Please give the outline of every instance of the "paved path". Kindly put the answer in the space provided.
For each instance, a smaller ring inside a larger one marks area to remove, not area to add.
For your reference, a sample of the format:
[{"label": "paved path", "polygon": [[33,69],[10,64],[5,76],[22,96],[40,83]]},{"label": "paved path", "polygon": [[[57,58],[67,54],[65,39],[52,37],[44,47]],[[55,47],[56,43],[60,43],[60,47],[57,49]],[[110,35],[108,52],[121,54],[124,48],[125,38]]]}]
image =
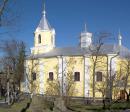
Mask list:
[{"label": "paved path", "polygon": [[0,100],[0,107],[4,108],[8,108],[10,106],[7,105],[7,101],[6,103],[4,99],[2,100]]},{"label": "paved path", "polygon": [[6,100],[5,99],[1,99],[3,100],[0,100],[0,104],[8,103],[4,101]]},{"label": "paved path", "polygon": [[[110,110],[112,111],[108,110],[104,111],[105,112],[130,112],[130,109],[125,109],[127,110]],[[94,112],[96,111],[91,111]],[[88,112],[89,112],[89,111],[88,110]]]}]

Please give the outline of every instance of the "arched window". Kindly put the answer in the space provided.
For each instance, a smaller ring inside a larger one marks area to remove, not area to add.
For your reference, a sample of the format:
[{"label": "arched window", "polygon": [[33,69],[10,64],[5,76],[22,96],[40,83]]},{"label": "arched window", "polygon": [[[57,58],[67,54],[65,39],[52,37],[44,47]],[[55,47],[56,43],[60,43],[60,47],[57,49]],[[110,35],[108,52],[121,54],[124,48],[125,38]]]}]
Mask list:
[{"label": "arched window", "polygon": [[39,33],[38,38],[38,42],[40,45],[41,41],[41,35]]},{"label": "arched window", "polygon": [[97,82],[102,81],[102,72],[96,72],[96,80]]},{"label": "arched window", "polygon": [[74,75],[74,81],[80,81],[80,72],[75,72]]}]

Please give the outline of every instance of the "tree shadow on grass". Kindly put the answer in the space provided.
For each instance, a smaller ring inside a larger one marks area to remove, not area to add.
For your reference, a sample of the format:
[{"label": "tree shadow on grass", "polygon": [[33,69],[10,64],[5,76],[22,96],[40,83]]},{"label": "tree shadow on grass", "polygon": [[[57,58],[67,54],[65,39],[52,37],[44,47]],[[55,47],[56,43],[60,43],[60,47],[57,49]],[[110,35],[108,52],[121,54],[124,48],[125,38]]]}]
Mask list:
[{"label": "tree shadow on grass", "polygon": [[27,103],[26,107],[21,110],[21,112],[26,112],[26,111],[30,106],[31,103],[29,103],[31,102]]}]

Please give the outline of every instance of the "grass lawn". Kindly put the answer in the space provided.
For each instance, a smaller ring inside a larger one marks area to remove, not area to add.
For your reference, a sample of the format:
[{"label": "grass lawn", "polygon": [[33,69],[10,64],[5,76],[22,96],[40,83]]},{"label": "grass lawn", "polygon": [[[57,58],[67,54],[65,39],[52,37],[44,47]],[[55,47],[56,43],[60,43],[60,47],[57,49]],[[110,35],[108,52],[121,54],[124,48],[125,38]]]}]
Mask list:
[{"label": "grass lawn", "polygon": [[[102,109],[102,105],[87,105],[79,103],[74,102],[70,104],[70,109],[74,111],[72,112],[105,112],[107,111]],[[13,105],[9,107],[8,106],[4,106],[0,105],[0,112],[21,112],[22,109],[26,107],[28,102],[29,102],[29,99],[28,99],[21,101],[17,103],[16,103]],[[130,109],[130,102],[124,102],[122,103],[114,103],[111,107],[112,110],[115,110],[112,112],[119,112],[119,110],[121,110]]]},{"label": "grass lawn", "polygon": [[[107,110],[109,109],[104,110],[102,109],[102,105],[89,105],[77,104],[79,103],[75,104],[77,103],[73,103],[70,105],[70,109],[74,110],[72,111],[81,112],[106,112],[106,110]],[[130,102],[125,102],[121,103],[115,103],[111,106],[111,110],[114,110],[114,112],[118,112],[120,110],[130,109]]]},{"label": "grass lawn", "polygon": [[13,106],[4,106],[6,105],[2,106],[4,104],[0,104],[0,112],[21,112],[22,109],[26,107],[26,106],[29,101],[28,99],[21,101],[12,105]]}]

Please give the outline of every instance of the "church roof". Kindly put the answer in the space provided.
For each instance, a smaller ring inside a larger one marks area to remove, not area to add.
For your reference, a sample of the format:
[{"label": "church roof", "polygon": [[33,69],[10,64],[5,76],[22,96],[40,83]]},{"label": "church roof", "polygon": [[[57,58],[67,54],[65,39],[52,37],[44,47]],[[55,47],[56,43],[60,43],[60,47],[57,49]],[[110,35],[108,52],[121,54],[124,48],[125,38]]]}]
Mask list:
[{"label": "church roof", "polygon": [[46,17],[46,15],[45,6],[44,9],[42,13],[42,17],[38,26],[36,30],[51,30],[51,27]]},{"label": "church roof", "polygon": [[[79,56],[90,55],[92,54],[92,50],[91,52],[90,48],[73,47],[65,47],[63,48],[55,48],[52,50],[46,53],[40,54],[35,55],[34,57],[39,58],[46,58],[60,56]],[[102,45],[100,49],[100,54],[117,54],[119,51],[119,55],[122,57],[124,57],[130,55],[130,52],[126,47],[117,45]],[[93,46],[91,47],[96,47],[94,46]],[[29,57],[31,57],[30,55]]]},{"label": "church roof", "polygon": [[51,30],[51,27],[46,17],[46,16],[43,15],[37,28],[39,30]]}]

